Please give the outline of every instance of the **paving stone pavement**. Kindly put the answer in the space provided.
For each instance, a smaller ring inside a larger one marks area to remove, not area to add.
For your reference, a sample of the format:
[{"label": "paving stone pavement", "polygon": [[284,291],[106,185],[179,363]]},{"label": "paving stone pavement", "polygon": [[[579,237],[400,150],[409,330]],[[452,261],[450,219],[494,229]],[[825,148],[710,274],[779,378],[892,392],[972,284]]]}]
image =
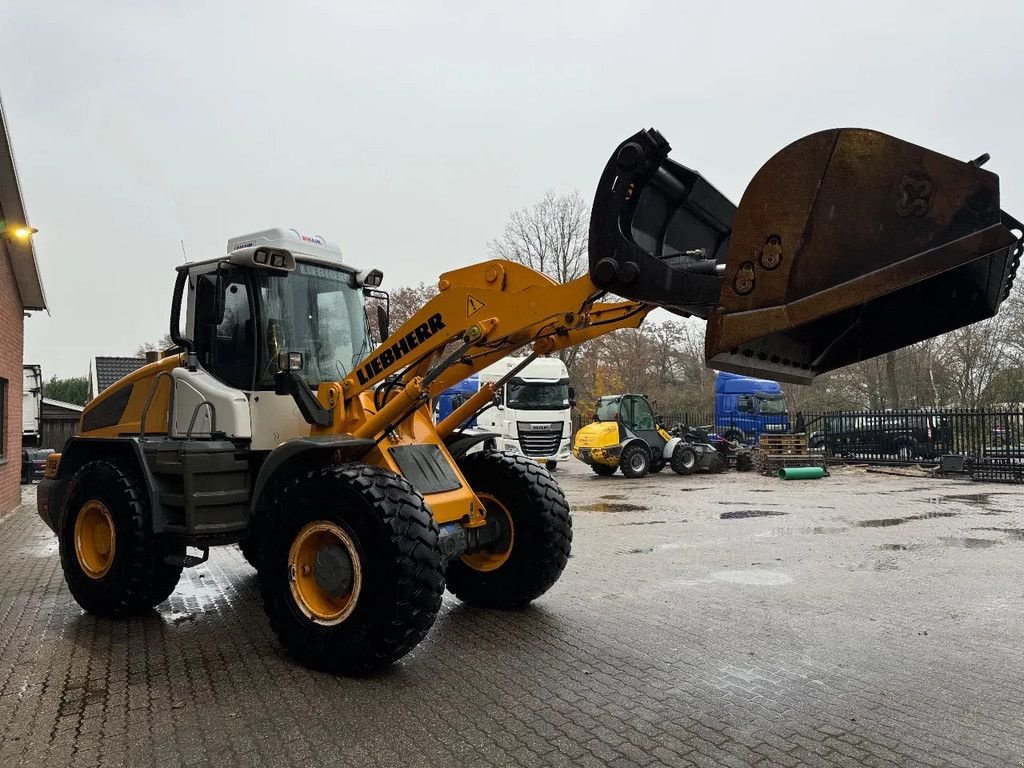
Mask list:
[{"label": "paving stone pavement", "polygon": [[149,616],[119,623],[84,615],[64,588],[55,540],[32,511],[33,489],[27,487],[24,506],[0,521],[0,767],[17,766],[993,766],[1024,765],[1024,495],[1019,488],[954,480],[891,476],[847,468],[820,482],[786,483],[750,474],[679,477],[667,472],[638,481],[594,476],[572,461],[556,470],[574,509],[574,556],[557,586],[526,611],[509,613],[469,609],[449,597],[427,641],[385,674],[364,680],[336,678],[297,667],[282,652],[264,620],[254,574],[234,548],[215,549],[208,563],[187,571],[174,595]]}]

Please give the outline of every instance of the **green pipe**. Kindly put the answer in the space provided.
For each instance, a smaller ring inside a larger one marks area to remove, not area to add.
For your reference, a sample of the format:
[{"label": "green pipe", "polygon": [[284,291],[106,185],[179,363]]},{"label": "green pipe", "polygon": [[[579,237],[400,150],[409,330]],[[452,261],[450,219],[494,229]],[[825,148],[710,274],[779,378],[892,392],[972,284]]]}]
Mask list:
[{"label": "green pipe", "polygon": [[790,467],[788,468],[783,468],[778,471],[778,477],[783,480],[806,479],[817,479],[822,478],[825,474],[825,470],[821,467]]}]

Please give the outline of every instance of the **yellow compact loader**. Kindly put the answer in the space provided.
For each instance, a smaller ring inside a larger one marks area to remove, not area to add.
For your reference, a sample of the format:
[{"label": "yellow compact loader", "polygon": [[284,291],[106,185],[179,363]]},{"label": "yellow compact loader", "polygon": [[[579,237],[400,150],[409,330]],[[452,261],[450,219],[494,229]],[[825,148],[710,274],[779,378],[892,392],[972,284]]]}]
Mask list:
[{"label": "yellow compact loader", "polygon": [[423,639],[436,618],[445,586],[462,601],[493,608],[521,607],[553,587],[567,562],[572,535],[569,506],[546,469],[518,453],[467,450],[495,435],[457,427],[489,403],[498,384],[490,383],[435,427],[429,400],[453,384],[524,347],[543,355],[621,327],[636,327],[654,306],[708,319],[706,361],[718,368],[796,382],[993,315],[1008,292],[1021,250],[1021,225],[999,209],[998,178],[975,162],[956,160],[873,131],[845,129],[812,134],[782,150],[755,175],[737,208],[698,174],[668,159],[669,145],[655,130],[641,131],[618,146],[600,179],[591,216],[589,274],[563,285],[513,262],[487,261],[441,275],[438,295],[393,333],[380,313],[381,344],[372,346],[363,295],[380,295],[381,271],[354,268],[324,239],[290,230],[270,230],[231,240],[225,255],[178,267],[169,325],[176,348],[105,390],[84,409],[79,435],[50,459],[38,493],[38,512],[56,534],[67,586],[83,609],[117,618],[148,610],[170,596],[183,568],[203,562],[212,546],[238,543],[257,570],[266,611],[280,642],[302,663],[346,674],[366,674],[394,662]]}]

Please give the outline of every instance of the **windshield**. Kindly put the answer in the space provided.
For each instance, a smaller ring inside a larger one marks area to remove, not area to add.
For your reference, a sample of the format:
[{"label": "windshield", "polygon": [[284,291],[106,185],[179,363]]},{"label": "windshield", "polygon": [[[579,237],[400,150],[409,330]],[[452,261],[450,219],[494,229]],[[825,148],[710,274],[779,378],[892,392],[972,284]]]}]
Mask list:
[{"label": "windshield", "polygon": [[786,414],[786,409],[785,400],[783,396],[775,396],[771,397],[758,397],[760,410],[761,414]]},{"label": "windshield", "polygon": [[618,421],[620,398],[603,398],[599,399],[594,418],[598,421]]},{"label": "windshield", "polygon": [[506,405],[511,408],[529,410],[550,409],[555,410],[569,408],[569,389],[568,380],[548,383],[527,382],[519,379],[512,379],[507,385],[507,392]]},{"label": "windshield", "polygon": [[370,350],[369,331],[364,309],[362,292],[352,285],[351,273],[330,267],[299,262],[294,272],[284,276],[259,272],[257,278],[261,317],[260,362],[258,385],[263,387],[272,386],[277,369],[276,357],[280,351],[301,352],[305,358],[301,375],[312,388],[325,381],[342,380]]}]

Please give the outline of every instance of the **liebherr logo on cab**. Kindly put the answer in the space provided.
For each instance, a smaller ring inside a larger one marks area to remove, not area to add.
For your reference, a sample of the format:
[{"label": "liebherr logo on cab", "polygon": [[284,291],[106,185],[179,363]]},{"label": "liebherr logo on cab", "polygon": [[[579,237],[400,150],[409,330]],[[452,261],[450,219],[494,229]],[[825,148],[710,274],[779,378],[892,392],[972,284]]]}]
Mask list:
[{"label": "liebherr logo on cab", "polygon": [[365,364],[362,368],[357,370],[357,376],[360,384],[365,384],[420,345],[446,326],[439,312],[430,317],[426,322],[419,325],[412,331],[384,350]]}]

